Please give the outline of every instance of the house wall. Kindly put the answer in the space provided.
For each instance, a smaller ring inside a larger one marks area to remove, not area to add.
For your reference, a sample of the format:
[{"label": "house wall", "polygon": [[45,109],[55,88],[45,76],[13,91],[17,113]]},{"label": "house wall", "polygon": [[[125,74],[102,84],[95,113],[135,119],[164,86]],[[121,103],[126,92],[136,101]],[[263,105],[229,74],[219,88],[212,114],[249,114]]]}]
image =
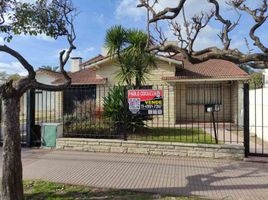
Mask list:
[{"label": "house wall", "polygon": [[151,69],[151,73],[147,75],[146,80],[146,84],[151,85],[159,85],[157,86],[164,85],[170,85],[166,83],[168,82],[162,80],[162,77],[165,76],[174,76],[175,74],[175,65],[173,64],[169,64],[165,62],[161,61],[158,61],[157,64],[157,68],[152,70]]},{"label": "house wall", "polygon": [[[211,113],[205,113],[204,109],[204,105],[186,105],[186,89],[187,83],[169,83],[162,80],[162,76],[174,76],[175,72],[175,65],[160,61],[157,64],[157,69],[152,70],[150,74],[146,78],[146,85],[152,85],[153,89],[162,89],[164,97],[164,112],[163,116],[155,116],[148,122],[147,126],[156,126],[160,124],[162,126],[169,126],[181,122],[189,121],[210,122],[211,120]],[[243,126],[243,83],[238,81],[233,81],[231,82],[225,81],[223,82],[213,82],[213,84],[217,84],[221,83],[223,85],[222,90],[222,105],[220,105],[220,111],[215,113],[216,120],[220,122],[231,122]],[[103,112],[103,97],[108,95],[109,89],[118,84],[118,80],[116,78],[116,74],[119,70],[119,66],[114,63],[110,63],[110,65],[100,66],[96,72],[97,76],[106,77],[108,78],[107,84],[104,87],[103,85],[97,86],[96,97],[97,107]],[[204,82],[196,82],[193,84],[204,84]]]},{"label": "house wall", "polygon": [[187,105],[186,100],[186,88],[188,85],[197,84],[222,84],[222,105],[220,105],[220,110],[219,112],[215,112],[215,115],[216,121],[223,122],[234,122],[237,116],[237,109],[234,110],[235,107],[237,103],[237,92],[238,94],[237,87],[236,88],[237,83],[235,82],[231,84],[227,82],[223,82],[203,83],[199,82],[201,83],[178,83],[177,82],[175,92],[176,90],[176,117],[177,123],[190,122],[188,121],[201,122],[209,122],[212,120],[211,115],[211,113],[206,113],[205,110],[204,105]]},{"label": "house wall", "polygon": [[250,132],[252,136],[256,136],[255,135],[259,138],[263,139],[268,142],[268,101],[267,103],[268,95],[268,88],[265,88],[261,89],[256,89],[250,90],[249,95],[250,99],[249,102],[250,106],[249,110],[250,115],[249,119],[250,119],[249,125],[250,123]]},{"label": "house wall", "polygon": [[237,98],[238,100],[238,95],[237,88],[238,90],[238,85],[236,82],[232,84],[231,96],[231,100],[232,104],[230,105],[231,109],[232,122],[237,123],[237,119],[236,121],[238,111],[237,110],[238,108],[237,103],[238,105]]},{"label": "house wall", "polygon": [[103,77],[107,78],[107,81],[105,85],[97,85],[96,88],[96,110],[103,111],[103,107],[104,97],[108,95],[109,90],[115,85],[118,85],[118,79],[116,78],[116,74],[117,74],[120,68],[118,64],[114,62],[111,61],[110,63],[106,63],[105,65],[100,65],[96,71],[96,76]]},{"label": "house wall", "polygon": [[[164,76],[175,76],[175,65],[166,63],[167,62],[157,61],[157,68],[152,70],[146,77],[146,83],[143,85],[151,85],[155,89],[162,89],[164,97],[164,116],[154,116],[152,120],[147,125],[156,126],[160,121],[163,126],[167,126],[170,124],[175,124],[176,120],[175,113],[175,97],[176,99],[175,90],[175,84],[169,84],[161,79]],[[112,62],[104,66],[100,66],[96,71],[96,76],[107,77],[108,79],[106,85],[97,85],[96,90],[96,105],[99,110],[103,112],[103,101],[104,97],[108,95],[109,90],[115,85],[118,85],[118,80],[116,77],[116,75],[120,69],[118,64]]]},{"label": "house wall", "polygon": [[50,76],[44,73],[39,73],[37,72],[36,76],[36,80],[41,83],[45,84],[49,84],[53,85],[52,82],[53,82],[57,79],[59,79],[53,76]]},{"label": "house wall", "polygon": [[237,81],[232,84],[231,97],[232,105],[231,103],[232,118],[232,122],[236,124],[241,127],[243,126],[243,90],[243,82],[241,81]]},{"label": "house wall", "polygon": [[176,109],[175,105],[176,99],[175,90],[176,86],[175,83],[166,83],[168,82],[162,80],[163,75],[164,76],[174,76],[175,74],[175,65],[173,64],[169,64],[165,62],[159,61],[157,64],[157,68],[152,70],[150,74],[147,76],[146,80],[146,84],[148,85],[152,85],[154,89],[158,89],[163,90],[163,98],[164,106],[163,110],[164,112],[163,116],[154,116],[151,122],[148,122],[148,126],[159,126],[159,124],[162,126],[168,126],[172,125],[176,123]]}]

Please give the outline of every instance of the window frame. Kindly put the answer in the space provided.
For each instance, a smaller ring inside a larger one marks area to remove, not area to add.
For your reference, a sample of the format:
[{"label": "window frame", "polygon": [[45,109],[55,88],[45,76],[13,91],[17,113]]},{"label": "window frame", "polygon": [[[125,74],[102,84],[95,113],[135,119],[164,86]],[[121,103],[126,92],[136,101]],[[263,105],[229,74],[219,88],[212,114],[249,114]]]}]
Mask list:
[{"label": "window frame", "polygon": [[186,85],[186,105],[202,105],[213,104],[222,105],[223,99],[223,90],[222,92],[223,87],[222,84],[218,83],[220,84],[196,84]]}]

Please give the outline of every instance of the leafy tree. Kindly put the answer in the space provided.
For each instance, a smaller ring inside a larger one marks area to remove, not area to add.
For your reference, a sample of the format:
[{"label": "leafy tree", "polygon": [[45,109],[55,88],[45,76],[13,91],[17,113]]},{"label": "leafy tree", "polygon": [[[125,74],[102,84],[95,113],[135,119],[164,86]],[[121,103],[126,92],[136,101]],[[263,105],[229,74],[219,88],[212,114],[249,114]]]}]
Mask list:
[{"label": "leafy tree", "polygon": [[[19,61],[22,66],[27,70],[28,76],[20,79],[14,84],[12,79],[0,86],[0,96],[3,101],[4,106],[3,111],[4,117],[3,121],[4,125],[3,152],[2,182],[1,189],[1,199],[6,200],[23,200],[23,191],[22,176],[20,124],[19,120],[20,102],[20,98],[28,89],[38,89],[52,91],[62,90],[70,85],[71,80],[64,68],[69,58],[71,53],[75,48],[74,43],[76,36],[74,30],[73,22],[75,9],[73,8],[71,0],[41,0],[33,1],[33,3],[24,3],[20,1],[12,0],[2,0],[0,3],[0,33],[5,35],[5,43],[0,45],[0,51],[8,54]],[[59,37],[66,37],[69,45],[68,49],[60,52],[59,61],[60,70],[66,80],[64,84],[56,86],[48,85],[37,82],[36,77],[35,79],[36,74],[32,65],[18,52],[7,45],[8,42],[12,42],[12,38],[22,34],[34,35],[42,34],[49,36],[55,39]]]},{"label": "leafy tree", "polygon": [[240,65],[241,70],[242,69],[250,75],[249,86],[250,89],[255,89],[262,88],[263,86],[263,73],[261,72],[257,72],[257,71],[252,69],[250,66],[246,65],[242,64],[244,65]]},{"label": "leafy tree", "polygon": [[249,85],[250,89],[255,89],[262,88],[263,84],[263,73],[259,72],[260,73],[254,72],[256,73],[252,73],[250,76]]},{"label": "leafy tree", "polygon": [[[105,41],[105,45],[108,50],[108,54],[111,56],[115,56],[119,63],[121,68],[117,75],[117,77],[121,83],[125,83],[128,85],[134,85],[139,88],[145,81],[146,75],[148,75],[152,69],[156,66],[155,61],[155,57],[151,54],[146,51],[146,47],[148,40],[147,34],[141,31],[132,29],[125,29],[121,26],[114,26],[107,31]],[[133,84],[133,80],[135,80],[135,84]]]},{"label": "leafy tree", "polygon": [[22,77],[18,74],[12,74],[11,76],[10,74],[7,80],[8,81],[12,80],[13,81],[17,81]]}]

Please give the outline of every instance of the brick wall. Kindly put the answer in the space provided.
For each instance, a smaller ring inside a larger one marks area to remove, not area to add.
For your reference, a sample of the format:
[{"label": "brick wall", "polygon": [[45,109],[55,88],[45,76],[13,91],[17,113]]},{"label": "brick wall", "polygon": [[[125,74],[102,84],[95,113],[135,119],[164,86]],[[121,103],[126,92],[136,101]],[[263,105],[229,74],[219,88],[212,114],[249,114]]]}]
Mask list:
[{"label": "brick wall", "polygon": [[86,139],[70,138],[58,138],[56,148],[60,150],[72,150],[94,152],[117,153],[126,153],[143,154],[152,155],[169,156],[190,157],[207,158],[211,158],[218,159],[218,158],[242,160],[244,157],[244,147],[237,145],[220,145],[198,144],[179,143],[165,142],[130,141],[114,140]]}]

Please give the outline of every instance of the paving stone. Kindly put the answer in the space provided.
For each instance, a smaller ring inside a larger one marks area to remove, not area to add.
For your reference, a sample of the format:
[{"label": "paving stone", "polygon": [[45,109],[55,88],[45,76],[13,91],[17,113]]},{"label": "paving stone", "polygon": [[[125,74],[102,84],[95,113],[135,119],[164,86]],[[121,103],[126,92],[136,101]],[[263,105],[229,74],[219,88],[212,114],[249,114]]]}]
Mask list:
[{"label": "paving stone", "polygon": [[149,153],[149,149],[145,148],[137,148],[129,147],[127,150],[128,153],[143,154],[148,154]]},{"label": "paving stone", "polygon": [[[268,163],[247,162],[218,159],[217,160],[209,159],[192,158],[173,156],[159,156],[131,154],[109,153],[98,153],[71,151],[35,150],[28,150],[23,149],[22,155],[23,161],[23,177],[26,179],[39,179],[71,184],[85,185],[95,187],[121,189],[149,192],[163,196],[167,195],[186,196],[193,196],[202,197],[206,199],[227,199],[256,200],[266,200],[268,196]],[[218,153],[218,157],[224,156],[224,153]],[[2,158],[0,158],[0,163],[2,162]]]}]

